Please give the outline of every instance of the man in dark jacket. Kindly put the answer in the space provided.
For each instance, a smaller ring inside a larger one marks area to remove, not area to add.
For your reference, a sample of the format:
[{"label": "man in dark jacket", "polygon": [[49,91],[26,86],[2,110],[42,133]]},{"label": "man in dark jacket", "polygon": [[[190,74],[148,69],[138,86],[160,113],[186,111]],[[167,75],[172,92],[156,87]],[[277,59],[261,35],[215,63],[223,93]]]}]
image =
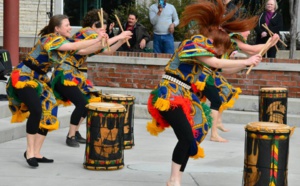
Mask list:
[{"label": "man in dark jacket", "polygon": [[141,24],[137,22],[138,20],[138,18],[136,14],[134,13],[129,13],[127,21],[123,26],[124,31],[128,30],[132,32],[133,34],[132,38],[129,40],[130,46],[129,48],[125,42],[121,47],[120,47],[118,51],[126,51],[139,52],[143,52],[145,47],[146,47],[147,42],[150,40],[150,36],[146,28]]}]

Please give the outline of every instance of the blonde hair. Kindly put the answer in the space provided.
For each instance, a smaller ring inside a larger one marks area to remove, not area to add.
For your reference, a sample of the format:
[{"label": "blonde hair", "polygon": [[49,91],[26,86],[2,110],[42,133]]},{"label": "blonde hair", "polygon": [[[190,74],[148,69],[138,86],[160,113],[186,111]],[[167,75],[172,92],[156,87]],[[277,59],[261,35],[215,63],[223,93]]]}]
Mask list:
[{"label": "blonde hair", "polygon": [[[278,8],[278,4],[276,0],[272,0],[273,2],[274,2],[275,8],[275,12]],[[267,2],[266,0],[265,9],[267,7],[267,3],[270,1],[272,1],[270,0],[268,0]]]}]

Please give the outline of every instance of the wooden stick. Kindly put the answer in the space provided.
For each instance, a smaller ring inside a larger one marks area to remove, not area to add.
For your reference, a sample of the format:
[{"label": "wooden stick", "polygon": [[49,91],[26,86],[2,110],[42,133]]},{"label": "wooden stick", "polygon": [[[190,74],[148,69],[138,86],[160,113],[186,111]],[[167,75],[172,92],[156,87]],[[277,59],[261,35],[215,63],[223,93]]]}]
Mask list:
[{"label": "wooden stick", "polygon": [[[124,31],[119,19],[117,15],[115,13],[115,17],[122,32]],[[130,42],[129,44],[128,40],[126,40],[127,46],[130,47]]]},{"label": "wooden stick", "polygon": [[[271,36],[272,33],[273,36],[274,33],[270,30],[266,24],[262,24],[263,27],[268,31]],[[279,40],[286,48],[287,46],[280,38]],[[270,34],[270,33],[271,33],[271,34]]]},{"label": "wooden stick", "polygon": [[[267,29],[268,32],[271,37],[273,37],[273,35],[274,35],[272,31],[269,30],[266,24],[262,24],[262,26],[266,29]],[[278,53],[279,50],[276,44],[275,45],[276,50]]]},{"label": "wooden stick", "polygon": [[[267,30],[270,36],[273,37],[274,34],[269,30]],[[275,44],[276,51],[278,52],[279,50],[277,46],[277,44]]]},{"label": "wooden stick", "polygon": [[[271,38],[269,38],[267,42],[264,46],[259,53],[262,57],[265,53],[266,53],[271,41]],[[246,71],[246,75],[248,75],[254,66],[255,65],[251,65],[247,72]]]},{"label": "wooden stick", "polygon": [[[100,21],[101,27],[103,30],[103,16],[102,7],[100,12],[98,12],[98,16]],[[104,38],[101,39],[102,45],[103,47],[104,45],[104,40],[105,42]]]},{"label": "wooden stick", "polygon": [[[98,16],[101,24],[101,28],[104,29],[103,14],[103,10],[101,7],[100,12],[98,12]],[[110,51],[110,47],[107,40],[106,39],[106,43],[108,50],[109,51]],[[105,41],[103,37],[101,41],[102,41],[102,46],[106,45],[105,44]]]}]

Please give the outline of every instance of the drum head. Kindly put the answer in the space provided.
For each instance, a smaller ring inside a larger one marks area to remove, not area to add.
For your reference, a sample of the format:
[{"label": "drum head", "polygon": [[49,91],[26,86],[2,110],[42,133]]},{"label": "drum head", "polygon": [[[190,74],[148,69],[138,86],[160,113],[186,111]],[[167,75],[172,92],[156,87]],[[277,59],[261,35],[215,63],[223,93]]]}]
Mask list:
[{"label": "drum head", "polygon": [[134,96],[122,94],[103,94],[102,97],[107,99],[114,100],[134,100],[135,98]]},{"label": "drum head", "polygon": [[257,131],[265,133],[290,133],[291,131],[291,127],[287,125],[283,124],[274,123],[270,122],[251,122],[247,124],[245,128],[249,131]]},{"label": "drum head", "polygon": [[94,102],[87,104],[87,106],[86,107],[91,110],[99,111],[116,112],[123,112],[125,111],[125,107],[123,105],[116,103],[99,102]]},{"label": "drum head", "polygon": [[282,87],[267,87],[259,89],[264,92],[277,91],[287,91],[287,89]]}]

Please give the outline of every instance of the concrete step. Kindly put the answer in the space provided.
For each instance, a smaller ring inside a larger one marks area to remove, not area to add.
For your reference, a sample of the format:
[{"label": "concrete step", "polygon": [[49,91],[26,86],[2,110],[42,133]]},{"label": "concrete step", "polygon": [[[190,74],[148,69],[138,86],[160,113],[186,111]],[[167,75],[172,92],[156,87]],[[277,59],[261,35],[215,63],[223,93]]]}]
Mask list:
[{"label": "concrete step", "polygon": [[[10,117],[0,118],[0,143],[24,137],[26,136],[26,121],[25,121],[21,123],[16,123],[12,124],[10,121],[11,119],[11,115]],[[60,122],[60,128],[64,128],[69,127],[70,120],[70,116],[75,107],[73,106],[69,106],[67,107],[60,107],[59,110],[58,114],[58,118]]]},{"label": "concrete step", "polygon": [[[258,114],[258,112],[241,111],[231,110],[225,110],[222,116],[222,119],[223,123],[238,124],[247,124],[250,122],[255,122],[259,121]],[[150,122],[151,117],[149,113],[148,114],[147,106],[145,105],[135,105],[135,118],[138,119],[149,119]],[[289,126],[293,126],[300,127],[300,116],[295,114],[287,114],[287,123]]]},{"label": "concrete step", "polygon": [[[250,122],[254,122],[258,121],[258,100],[257,96],[247,96],[241,95],[237,101],[233,109],[224,111],[223,116],[223,123],[237,124],[241,124],[245,125]],[[26,135],[25,128],[25,122],[18,124],[10,124],[11,114],[8,108],[8,101],[0,101],[0,143],[23,137]],[[151,90],[139,89],[110,88],[108,87],[96,87],[104,93],[111,94],[122,94],[131,95],[136,97],[135,104],[135,108],[134,115],[135,119],[151,119],[146,106],[149,94]],[[300,127],[300,117],[298,108],[300,104],[300,99],[293,99],[288,98],[288,104],[287,125],[293,126]],[[75,106],[69,106],[67,107],[59,107],[58,117],[60,122],[60,128],[64,128],[69,126],[70,116]]]},{"label": "concrete step", "polygon": [[[137,104],[146,105],[148,100],[149,95],[151,91],[152,90],[146,89],[139,89],[121,88],[101,87],[96,87],[97,89],[102,90],[102,93],[111,94],[122,94],[131,95],[136,97],[135,103]],[[258,96],[257,96],[240,95],[234,106],[235,107],[228,110],[244,111],[257,112],[258,112],[259,107],[259,103]],[[288,108],[287,113],[292,114],[300,114],[300,112],[298,109],[300,105],[300,99],[296,98],[288,98],[288,102],[287,106]]]}]

